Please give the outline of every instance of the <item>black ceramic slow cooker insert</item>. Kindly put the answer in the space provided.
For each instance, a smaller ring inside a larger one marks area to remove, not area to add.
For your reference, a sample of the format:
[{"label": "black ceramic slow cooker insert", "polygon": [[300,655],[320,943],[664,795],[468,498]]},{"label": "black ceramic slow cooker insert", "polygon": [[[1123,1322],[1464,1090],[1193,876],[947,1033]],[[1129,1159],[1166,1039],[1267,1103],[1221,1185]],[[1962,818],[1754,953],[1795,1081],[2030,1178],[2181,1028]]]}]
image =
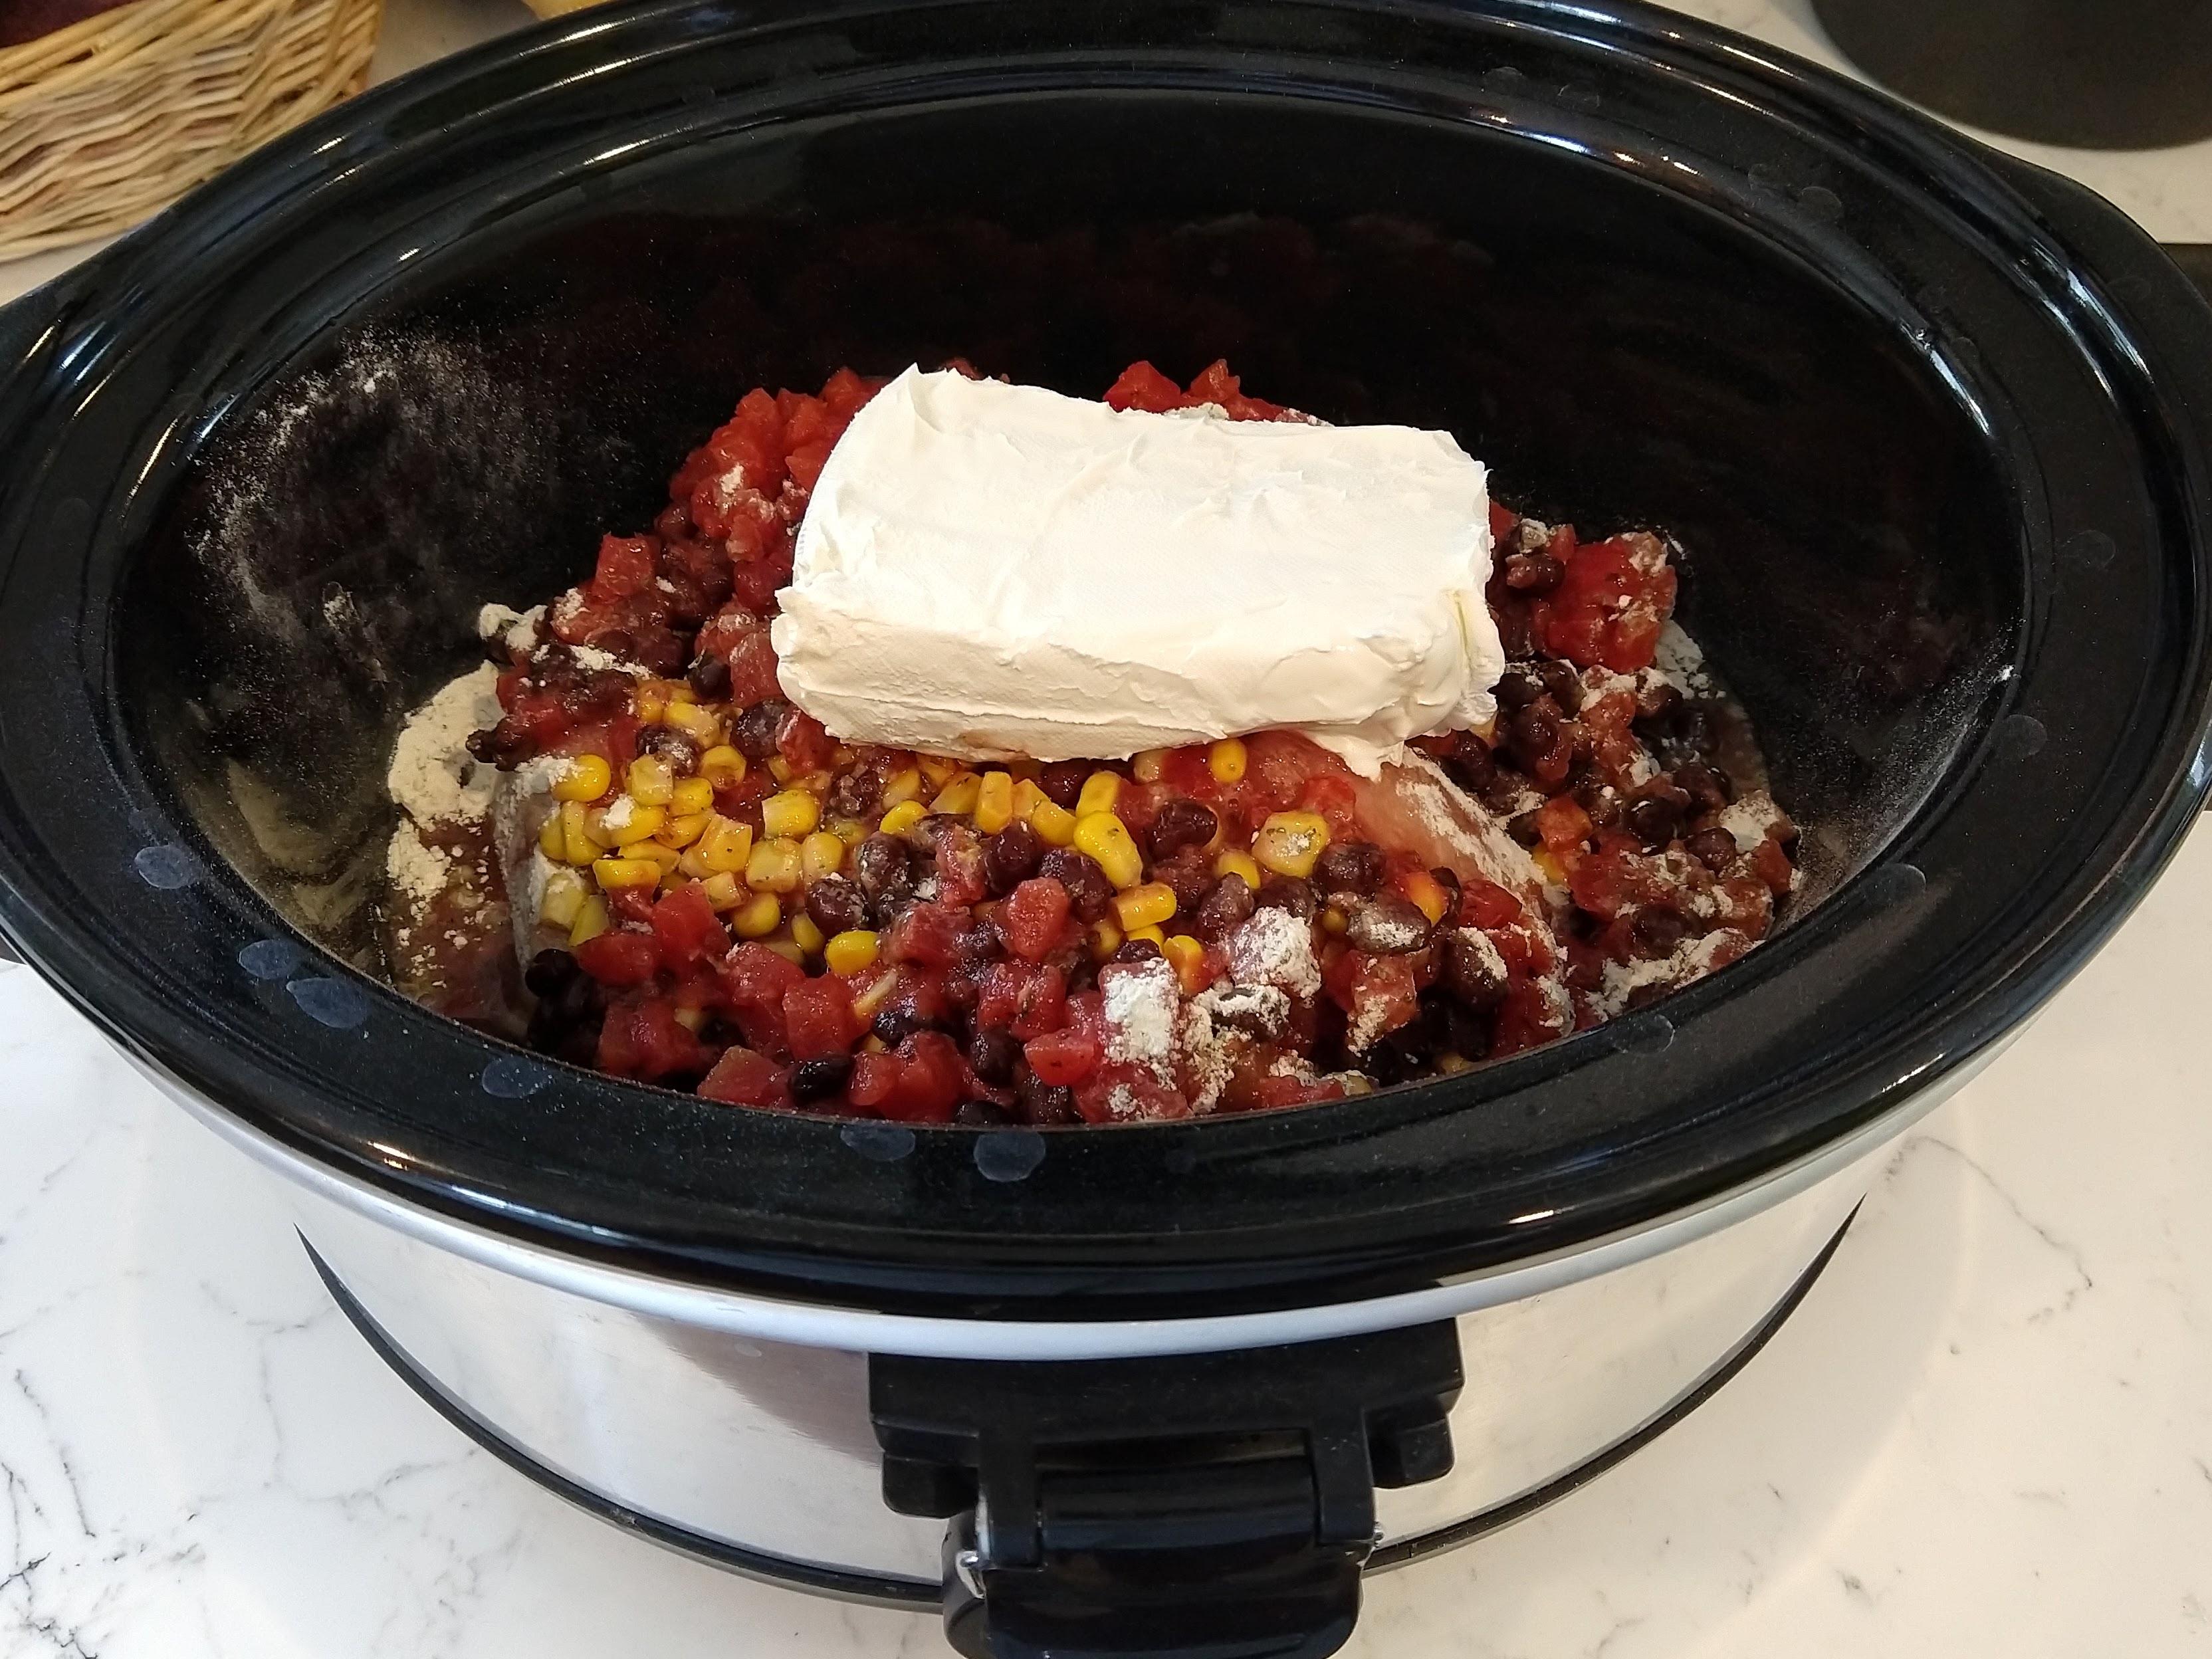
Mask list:
[{"label": "black ceramic slow cooker insert", "polygon": [[[1038,1324],[1282,1314],[1426,1291],[1691,1214],[1928,1099],[2035,1011],[2149,885],[2204,792],[2212,586],[2212,312],[2138,229],[2081,189],[1963,142],[1887,99],[1673,14],[1628,3],[732,3],[659,0],[542,27],[403,79],[301,128],[0,321],[0,924],[24,955],[154,1074],[284,1157],[427,1216],[654,1280],[872,1314]],[[381,984],[367,907],[392,820],[382,777],[404,714],[471,661],[483,602],[530,603],[584,571],[601,529],[649,518],[673,463],[750,387],[958,355],[986,370],[1091,397],[1139,356],[1182,377],[1224,356],[1254,391],[1325,416],[1449,428],[1514,506],[1597,530],[1656,523],[1687,548],[1681,618],[1751,712],[1812,881],[1784,929],[1739,964],[1625,1021],[1474,1073],[1303,1110],[1123,1131],[914,1130],[727,1109],[532,1057],[422,1012]]]}]

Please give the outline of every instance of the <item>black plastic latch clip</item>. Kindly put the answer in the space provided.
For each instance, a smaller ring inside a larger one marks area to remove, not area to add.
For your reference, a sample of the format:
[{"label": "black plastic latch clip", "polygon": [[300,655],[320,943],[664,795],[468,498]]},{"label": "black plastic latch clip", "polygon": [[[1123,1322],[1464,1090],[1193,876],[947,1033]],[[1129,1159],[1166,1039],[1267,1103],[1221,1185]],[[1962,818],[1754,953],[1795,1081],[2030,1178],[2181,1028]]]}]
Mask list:
[{"label": "black plastic latch clip", "polygon": [[896,1512],[950,1518],[945,1549],[947,1636],[970,1659],[1315,1659],[1342,1645],[1358,1613],[1359,1572],[1376,1540],[1375,1490],[1438,1478],[1453,1462],[1447,1413],[1463,1381],[1456,1330],[1449,1322],[1326,1341],[1231,1352],[1099,1361],[997,1362],[872,1356],[870,1407],[884,1456],[884,1498]]}]

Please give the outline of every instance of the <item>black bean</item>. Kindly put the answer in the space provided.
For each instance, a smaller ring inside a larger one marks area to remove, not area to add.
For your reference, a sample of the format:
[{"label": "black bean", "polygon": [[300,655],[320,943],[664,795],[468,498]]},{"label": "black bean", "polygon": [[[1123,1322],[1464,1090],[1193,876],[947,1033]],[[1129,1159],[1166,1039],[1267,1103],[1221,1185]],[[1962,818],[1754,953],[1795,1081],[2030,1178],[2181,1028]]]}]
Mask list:
[{"label": "black bean", "polygon": [[1252,915],[1257,905],[1253,890],[1239,877],[1229,874],[1216,880],[1200,899],[1192,916],[1194,931],[1201,937],[1218,943]]},{"label": "black bean", "polygon": [[1006,951],[1004,941],[997,930],[987,923],[978,922],[965,928],[955,938],[954,945],[957,958],[962,967],[971,974],[1005,957]]},{"label": "black bean", "polygon": [[1164,954],[1158,945],[1146,939],[1127,939],[1117,948],[1111,959],[1115,963],[1133,963],[1162,958]]},{"label": "black bean", "polygon": [[1643,841],[1647,851],[1663,849],[1682,830],[1684,802],[1677,799],[1680,792],[1664,787],[1655,789],[1648,789],[1629,803],[1622,815],[1626,828]]},{"label": "black bean", "polygon": [[1303,920],[1310,921],[1319,909],[1319,902],[1312,884],[1302,878],[1269,874],[1263,880],[1255,899],[1255,908],[1284,909]]},{"label": "black bean", "polygon": [[877,1014],[870,1027],[872,1035],[888,1047],[896,1048],[915,1032],[933,1028],[933,1022],[922,1019],[910,1008],[894,1005],[885,1007]]},{"label": "black bean", "polygon": [[1071,1124],[1080,1121],[1072,1087],[1046,1085],[1032,1075],[1024,1074],[1018,1089],[1022,1118],[1029,1124],[1039,1127]]},{"label": "black bean", "polygon": [[1515,551],[1507,555],[1504,565],[1505,585],[1513,591],[1543,594],[1555,588],[1566,573],[1565,564],[1545,551],[1528,552]]},{"label": "black bean", "polygon": [[1543,699],[1514,710],[1505,721],[1505,746],[1510,756],[1522,770],[1534,774],[1548,758],[1555,757],[1564,735],[1563,723],[1553,705]]},{"label": "black bean", "polygon": [[1637,910],[1629,928],[1631,952],[1644,960],[1659,960],[1671,956],[1688,932],[1686,921],[1678,913],[1667,908],[1646,906]]},{"label": "black bean", "polygon": [[656,676],[667,677],[680,672],[685,665],[688,653],[686,641],[667,627],[656,627],[646,630],[638,636],[630,658]]},{"label": "black bean", "polygon": [[1021,882],[1036,876],[1047,848],[1041,836],[1025,823],[1016,820],[987,839],[983,847],[984,871],[988,890],[994,896],[1004,896]]},{"label": "black bean", "polygon": [[1069,892],[1072,915],[1086,925],[1103,916],[1115,892],[1111,883],[1096,861],[1073,848],[1056,848],[1045,854],[1040,862],[1039,874],[1059,881]]},{"label": "black bean", "polygon": [[1442,762],[1448,775],[1463,789],[1478,796],[1491,786],[1497,775],[1497,766],[1488,744],[1474,733],[1462,732],[1455,735],[1453,748]]},{"label": "black bean", "polygon": [[850,1076],[854,1062],[849,1055],[832,1055],[802,1060],[794,1066],[790,1076],[789,1087],[794,1102],[804,1103],[826,1098],[842,1091]]},{"label": "black bean", "polygon": [[830,817],[862,820],[877,816],[880,807],[887,767],[879,756],[848,770],[839,772],[832,781],[826,805]]},{"label": "black bean", "polygon": [[1510,835],[1522,847],[1534,848],[1541,840],[1539,821],[1540,808],[1520,813],[1509,820],[1506,827]]},{"label": "black bean", "polygon": [[977,1099],[963,1103],[957,1110],[953,1121],[957,1126],[980,1128],[1004,1127],[1018,1121],[1012,1112],[992,1101]]},{"label": "black bean", "polygon": [[995,1085],[1011,1085],[1014,1080],[1017,1063],[1022,1059],[1023,1046],[1008,1028],[996,1024],[977,1028],[969,1045],[969,1063],[975,1075],[981,1082]]},{"label": "black bean", "polygon": [[1471,1008],[1455,1000],[1449,1004],[1447,1012],[1447,1037],[1449,1048],[1469,1061],[1480,1061],[1488,1058],[1494,1039],[1494,1018],[1486,1011]]},{"label": "black bean", "polygon": [[832,874],[817,880],[807,891],[805,906],[806,914],[826,938],[845,932],[866,928],[868,912],[866,896],[855,884],[843,876]]},{"label": "black bean", "polygon": [[1212,839],[1218,827],[1218,819],[1213,810],[1197,801],[1178,796],[1164,802],[1158,810],[1150,833],[1154,858],[1165,860],[1187,848],[1203,846]]},{"label": "black bean", "polygon": [[1688,760],[1674,768],[1672,775],[1674,785],[1687,795],[1689,813],[1696,817],[1720,811],[1731,802],[1735,790],[1724,773],[1700,760]]},{"label": "black bean", "polygon": [[732,724],[731,743],[750,761],[764,762],[777,753],[776,730],[791,705],[778,699],[767,699],[743,711]]},{"label": "black bean", "polygon": [[1509,710],[1517,710],[1533,704],[1545,694],[1546,687],[1533,666],[1509,668],[1498,681],[1494,693],[1498,707]]},{"label": "black bean", "polygon": [[732,689],[732,672],[726,657],[708,652],[696,658],[687,671],[686,681],[702,702],[716,702],[726,700]]},{"label": "black bean", "polygon": [[1637,699],[1637,712],[1633,719],[1638,724],[1664,720],[1683,702],[1681,692],[1670,682],[1655,678],[1639,688]]},{"label": "black bean", "polygon": [[1739,851],[1734,835],[1723,829],[1709,828],[1690,836],[1685,842],[1686,849],[1715,874],[1723,872],[1738,858]]},{"label": "black bean", "polygon": [[636,641],[629,630],[617,628],[599,630],[588,635],[586,642],[590,647],[600,651],[619,661],[633,661],[637,648]]},{"label": "black bean", "polygon": [[1534,618],[1528,605],[1517,601],[1492,606],[1504,653],[1509,660],[1526,660],[1537,656],[1540,643],[1536,638]]},{"label": "black bean", "polygon": [[510,718],[503,718],[493,726],[473,732],[466,740],[466,749],[476,760],[501,770],[512,770],[539,752],[537,740]]},{"label": "black bean", "polygon": [[899,890],[910,890],[913,877],[911,853],[906,844],[895,836],[878,832],[865,838],[854,850],[854,866],[858,885],[872,901]]},{"label": "black bean", "polygon": [[1564,712],[1571,715],[1577,712],[1583,705],[1584,690],[1580,676],[1570,664],[1554,659],[1546,659],[1535,665],[1535,673],[1547,691]]},{"label": "black bean", "polygon": [[655,755],[666,763],[673,775],[680,778],[690,776],[696,771],[701,751],[695,739],[684,732],[663,725],[641,726],[634,740],[635,753],[641,757]]},{"label": "black bean", "polygon": [[1320,854],[1314,867],[1313,883],[1320,890],[1328,893],[1349,892],[1362,895],[1373,894],[1380,886],[1386,871],[1387,859],[1381,847],[1364,840],[1333,842]]},{"label": "black bean", "polygon": [[1483,805],[1494,815],[1515,811],[1528,787],[1527,781],[1518,774],[1506,770],[1498,770],[1480,794]]},{"label": "black bean", "polygon": [[1082,786],[1094,769],[1083,763],[1061,762],[1050,763],[1042,768],[1036,781],[1047,797],[1063,808],[1072,810],[1079,800]]},{"label": "black bean", "polygon": [[1439,866],[1431,868],[1429,873],[1446,891],[1448,902],[1445,916],[1448,921],[1457,917],[1463,890],[1462,881],[1456,872],[1447,866]]},{"label": "black bean", "polygon": [[1486,949],[1483,945],[1457,931],[1445,936],[1441,954],[1441,981],[1452,998],[1471,1009],[1487,1009],[1501,1001],[1506,990],[1506,980],[1495,946]]},{"label": "black bean", "polygon": [[1346,908],[1346,941],[1354,948],[1372,955],[1405,954],[1423,948],[1429,941],[1433,927],[1425,914],[1409,902],[1394,894],[1359,900]]},{"label": "black bean", "polygon": [[575,958],[568,951],[548,948],[537,953],[525,969],[524,982],[532,994],[541,999],[556,997],[580,970]]},{"label": "black bean", "polygon": [[598,981],[580,972],[561,988],[554,1000],[556,1012],[562,1018],[572,1024],[584,1020],[605,1011],[605,994]]}]

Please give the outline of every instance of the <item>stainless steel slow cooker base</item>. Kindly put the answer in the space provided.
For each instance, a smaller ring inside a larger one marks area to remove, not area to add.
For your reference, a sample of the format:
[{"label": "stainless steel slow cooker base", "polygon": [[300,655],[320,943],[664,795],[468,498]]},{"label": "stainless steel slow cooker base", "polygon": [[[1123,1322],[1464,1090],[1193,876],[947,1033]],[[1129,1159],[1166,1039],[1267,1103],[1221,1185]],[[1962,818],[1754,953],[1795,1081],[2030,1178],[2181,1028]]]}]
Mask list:
[{"label": "stainless steel slow cooker base", "polygon": [[[892,1513],[881,1500],[882,1453],[870,1418],[866,1352],[747,1338],[611,1305],[472,1261],[395,1231],[327,1198],[293,1189],[301,1237],[336,1300],[385,1360],[456,1425],[533,1480],[608,1520],[716,1565],[817,1591],[901,1605],[934,1605],[941,1596],[942,1522]],[[1595,1477],[1692,1409],[1741,1367],[1796,1307],[1840,1242],[1887,1146],[1738,1224],[1558,1289],[1460,1315],[1455,1322],[1467,1384],[1449,1414],[1456,1464],[1443,1479],[1376,1494],[1380,1540],[1370,1568],[1398,1565],[1508,1523]]]}]

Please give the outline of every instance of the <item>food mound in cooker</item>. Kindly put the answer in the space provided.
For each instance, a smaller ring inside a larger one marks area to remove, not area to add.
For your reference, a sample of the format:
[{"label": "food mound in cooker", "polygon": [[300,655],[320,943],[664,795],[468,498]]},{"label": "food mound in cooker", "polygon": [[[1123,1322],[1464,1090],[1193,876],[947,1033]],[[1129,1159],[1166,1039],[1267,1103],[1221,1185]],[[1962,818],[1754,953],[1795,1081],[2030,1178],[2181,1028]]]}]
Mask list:
[{"label": "food mound in cooker", "polygon": [[[577,1063],[734,1104],[926,1122],[1069,1124],[1178,1119],[1322,1102],[1507,1056],[1601,1023],[1736,960],[1764,936],[1793,882],[1794,828],[1764,791],[1744,727],[1669,617],[1677,584],[1667,543],[1642,531],[1591,540],[1494,506],[1491,604],[1509,659],[1493,729],[1421,737],[1370,781],[1299,734],[1271,731],[1109,762],[988,764],[840,741],[781,696],[769,629],[811,489],[841,432],[879,384],[841,369],[816,396],[755,390],[681,468],[649,532],[605,538],[591,578],[530,613],[486,610],[492,665],[446,689],[403,737],[392,783],[407,815],[392,844],[386,935],[397,980],[428,1005]],[[1237,421],[1300,417],[1253,397],[1218,362],[1185,389],[1139,363],[1105,394],[1117,409],[1212,408]],[[441,788],[431,749],[474,708],[483,720]]]}]

